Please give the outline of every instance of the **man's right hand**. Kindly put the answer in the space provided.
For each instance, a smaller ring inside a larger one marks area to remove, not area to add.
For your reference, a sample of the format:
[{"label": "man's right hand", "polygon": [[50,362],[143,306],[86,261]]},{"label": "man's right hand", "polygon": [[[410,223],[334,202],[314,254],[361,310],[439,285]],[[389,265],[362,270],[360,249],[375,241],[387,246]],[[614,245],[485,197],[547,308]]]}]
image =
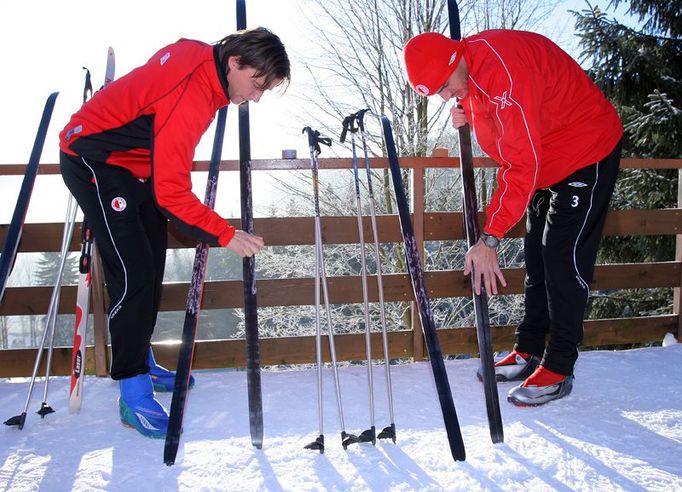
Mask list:
[{"label": "man's right hand", "polygon": [[226,247],[242,257],[251,257],[260,251],[264,246],[264,241],[262,237],[247,233],[242,230],[236,230],[234,235],[230,242],[226,246]]}]

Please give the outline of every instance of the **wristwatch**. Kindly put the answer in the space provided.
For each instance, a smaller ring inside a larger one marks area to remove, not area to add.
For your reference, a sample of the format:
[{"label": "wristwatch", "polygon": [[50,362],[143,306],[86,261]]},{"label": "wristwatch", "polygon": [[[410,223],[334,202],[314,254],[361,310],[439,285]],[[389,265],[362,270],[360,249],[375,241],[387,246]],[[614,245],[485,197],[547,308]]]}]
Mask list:
[{"label": "wristwatch", "polygon": [[484,232],[480,235],[480,240],[488,247],[493,248],[497,248],[500,242],[500,239],[492,235],[491,235]]}]

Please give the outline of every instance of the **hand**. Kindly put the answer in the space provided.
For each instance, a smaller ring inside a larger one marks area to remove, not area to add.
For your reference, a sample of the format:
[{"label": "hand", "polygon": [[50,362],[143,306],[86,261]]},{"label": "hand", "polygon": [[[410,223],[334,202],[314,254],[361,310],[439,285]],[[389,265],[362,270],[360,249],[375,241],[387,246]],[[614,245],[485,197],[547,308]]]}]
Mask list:
[{"label": "hand", "polygon": [[452,125],[455,129],[459,128],[467,124],[468,122],[466,115],[463,108],[454,105],[450,110],[451,115]]},{"label": "hand", "polygon": [[506,282],[500,269],[496,249],[487,247],[480,239],[466,252],[464,274],[467,275],[472,272],[474,273],[474,291],[479,296],[481,292],[481,280],[482,278],[487,293],[491,295],[497,295],[498,291],[497,286],[497,278],[505,288]]},{"label": "hand", "polygon": [[264,241],[262,237],[247,233],[242,230],[236,230],[232,240],[225,246],[242,257],[251,257],[260,251],[264,246]]}]

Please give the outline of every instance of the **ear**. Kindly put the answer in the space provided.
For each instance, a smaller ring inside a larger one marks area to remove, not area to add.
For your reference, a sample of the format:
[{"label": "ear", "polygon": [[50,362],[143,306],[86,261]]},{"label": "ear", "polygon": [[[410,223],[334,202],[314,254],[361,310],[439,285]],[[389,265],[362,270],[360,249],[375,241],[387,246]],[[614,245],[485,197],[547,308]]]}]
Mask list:
[{"label": "ear", "polygon": [[237,70],[241,68],[242,68],[241,60],[241,56],[233,55],[228,57],[228,68],[231,70]]}]

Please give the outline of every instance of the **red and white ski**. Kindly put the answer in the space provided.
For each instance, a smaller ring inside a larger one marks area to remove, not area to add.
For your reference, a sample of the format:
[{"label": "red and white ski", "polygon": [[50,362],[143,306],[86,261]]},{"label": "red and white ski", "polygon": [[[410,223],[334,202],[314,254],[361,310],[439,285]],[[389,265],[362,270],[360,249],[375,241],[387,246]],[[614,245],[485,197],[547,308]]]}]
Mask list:
[{"label": "red and white ski", "polygon": [[[87,224],[86,218],[83,219],[82,227],[81,256],[79,262],[79,282],[77,291],[71,375],[69,399],[69,413],[76,413],[80,411],[83,395],[83,379],[85,368],[86,345],[92,275],[92,266],[95,254],[92,232]],[[115,57],[113,48],[109,47],[107,57],[104,86],[113,81],[115,72]],[[86,88],[84,92],[84,102],[87,97],[88,87],[92,91],[88,72],[86,76]]]}]

